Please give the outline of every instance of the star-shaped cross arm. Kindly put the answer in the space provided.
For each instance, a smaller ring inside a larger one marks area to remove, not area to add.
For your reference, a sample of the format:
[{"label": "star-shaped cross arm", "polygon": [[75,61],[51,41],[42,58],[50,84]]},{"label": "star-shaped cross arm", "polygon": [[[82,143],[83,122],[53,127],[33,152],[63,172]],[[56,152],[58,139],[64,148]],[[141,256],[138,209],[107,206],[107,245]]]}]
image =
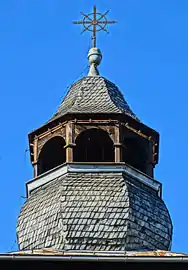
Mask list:
[{"label": "star-shaped cross arm", "polygon": [[92,32],[92,46],[95,47],[96,47],[96,33],[100,31],[104,31],[108,33],[108,31],[106,28],[107,25],[116,23],[116,21],[112,20],[108,20],[107,21],[106,16],[109,12],[109,10],[104,13],[104,14],[97,12],[96,6],[93,7],[93,12],[88,14],[83,14],[85,13],[81,12],[81,15],[83,15],[83,20],[81,21],[75,21],[72,23],[77,24],[82,24],[84,28],[82,32],[88,31]]}]

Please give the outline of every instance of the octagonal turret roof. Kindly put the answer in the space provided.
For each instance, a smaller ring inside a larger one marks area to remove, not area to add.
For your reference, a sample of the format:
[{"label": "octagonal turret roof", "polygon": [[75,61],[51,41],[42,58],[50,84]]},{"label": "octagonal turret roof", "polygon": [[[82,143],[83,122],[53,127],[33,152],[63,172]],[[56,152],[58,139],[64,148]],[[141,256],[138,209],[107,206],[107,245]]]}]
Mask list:
[{"label": "octagonal turret roof", "polygon": [[52,121],[64,115],[69,114],[75,114],[80,113],[84,114],[93,113],[102,113],[119,114],[121,113],[126,114],[137,120],[136,115],[134,114],[125,100],[121,92],[116,85],[105,78],[101,76],[86,76],[81,79],[73,84],[66,95],[54,116],[49,120]]}]

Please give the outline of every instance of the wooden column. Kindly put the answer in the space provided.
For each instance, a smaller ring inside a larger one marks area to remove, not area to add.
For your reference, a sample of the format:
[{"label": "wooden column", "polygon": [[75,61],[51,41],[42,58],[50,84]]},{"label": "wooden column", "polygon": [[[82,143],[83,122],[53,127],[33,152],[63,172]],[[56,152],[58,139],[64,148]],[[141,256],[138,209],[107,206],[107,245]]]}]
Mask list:
[{"label": "wooden column", "polygon": [[118,163],[122,161],[122,144],[120,140],[120,129],[119,125],[117,126],[115,126],[114,129],[114,139],[115,155],[115,162]]},{"label": "wooden column", "polygon": [[72,142],[74,142],[74,133],[75,133],[74,131],[75,127],[73,123],[72,122],[68,122],[66,125],[66,161],[67,163],[72,162],[73,162],[73,147],[76,145]]},{"label": "wooden column", "polygon": [[38,137],[36,137],[35,136],[34,141],[33,145],[34,143],[33,149],[34,159],[33,163],[34,171],[34,178],[38,177],[37,176],[37,167],[38,153]]},{"label": "wooden column", "polygon": [[146,162],[146,167],[147,165],[146,172],[150,177],[153,177],[154,166],[153,155],[153,143],[152,141],[148,141],[149,146],[148,147],[148,158]]}]

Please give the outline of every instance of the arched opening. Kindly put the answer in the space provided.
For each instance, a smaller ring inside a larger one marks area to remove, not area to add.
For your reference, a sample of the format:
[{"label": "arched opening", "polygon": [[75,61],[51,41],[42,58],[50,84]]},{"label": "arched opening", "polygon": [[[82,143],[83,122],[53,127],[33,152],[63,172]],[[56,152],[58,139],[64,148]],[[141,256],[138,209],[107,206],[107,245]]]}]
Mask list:
[{"label": "arched opening", "polygon": [[66,159],[66,151],[64,147],[65,145],[65,141],[62,137],[56,136],[48,141],[43,147],[41,152],[39,156],[38,163],[38,175],[39,175],[61,164],[65,163]]},{"label": "arched opening", "polygon": [[125,138],[123,142],[123,155],[122,157],[124,162],[128,164],[142,172],[147,173],[147,165],[148,157],[147,150],[148,150],[147,146],[136,138],[132,138]]},{"label": "arched opening", "polygon": [[95,129],[90,129],[83,132],[77,137],[76,142],[76,146],[74,150],[74,161],[79,162],[114,162],[114,149],[113,142],[109,136],[107,132],[100,129],[97,129],[93,128]]}]

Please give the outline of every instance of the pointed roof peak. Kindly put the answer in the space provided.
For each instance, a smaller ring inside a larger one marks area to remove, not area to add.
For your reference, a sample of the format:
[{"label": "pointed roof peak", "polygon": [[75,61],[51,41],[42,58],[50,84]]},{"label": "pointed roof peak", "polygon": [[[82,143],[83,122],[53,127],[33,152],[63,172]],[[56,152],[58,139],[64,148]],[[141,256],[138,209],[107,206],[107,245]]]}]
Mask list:
[{"label": "pointed roof peak", "polygon": [[101,13],[97,11],[97,9],[96,4],[93,8],[93,12],[86,14],[82,12],[81,13],[82,17],[83,16],[82,20],[72,22],[75,24],[83,25],[83,29],[82,33],[86,31],[88,31],[92,33],[92,47],[89,51],[88,56],[90,67],[88,76],[98,76],[99,74],[97,67],[100,63],[102,58],[101,50],[96,47],[97,36],[97,32],[104,31],[108,33],[107,26],[109,24],[113,24],[117,22],[113,20],[108,20],[106,17],[110,10],[106,11],[105,13]]}]

